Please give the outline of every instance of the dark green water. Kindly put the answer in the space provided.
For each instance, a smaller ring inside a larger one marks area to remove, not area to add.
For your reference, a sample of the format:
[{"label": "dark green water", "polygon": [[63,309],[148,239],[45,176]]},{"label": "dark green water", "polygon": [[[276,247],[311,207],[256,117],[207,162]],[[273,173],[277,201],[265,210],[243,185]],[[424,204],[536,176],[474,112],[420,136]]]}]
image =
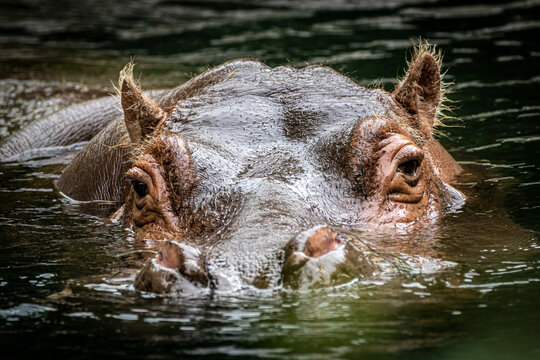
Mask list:
[{"label": "dark green water", "polygon": [[[53,182],[76,148],[47,149],[40,157],[0,165],[0,356],[6,359],[33,356],[43,358],[150,358],[405,359],[540,359],[540,244],[537,234],[524,229],[540,230],[540,1],[499,1],[490,3],[414,1],[247,1],[243,2],[105,1],[7,1],[0,5],[0,137],[4,137],[21,126],[72,103],[112,93],[111,83],[131,56],[135,56],[143,83],[149,88],[172,87],[212,65],[238,57],[255,57],[271,65],[321,63],[340,69],[364,85],[378,81],[390,91],[397,75],[402,73],[411,38],[422,37],[440,45],[444,52],[445,80],[450,82],[457,120],[450,120],[441,141],[458,160],[481,178],[461,185],[462,190],[472,193],[468,206],[444,218],[435,234],[443,258],[457,265],[433,274],[413,273],[306,293],[262,293],[189,299],[142,296],[131,289],[129,279],[109,278],[125,265],[114,256],[130,245],[121,226],[103,224],[98,217],[82,212],[79,205],[68,202],[53,190]],[[73,296],[55,296],[74,280]]]}]

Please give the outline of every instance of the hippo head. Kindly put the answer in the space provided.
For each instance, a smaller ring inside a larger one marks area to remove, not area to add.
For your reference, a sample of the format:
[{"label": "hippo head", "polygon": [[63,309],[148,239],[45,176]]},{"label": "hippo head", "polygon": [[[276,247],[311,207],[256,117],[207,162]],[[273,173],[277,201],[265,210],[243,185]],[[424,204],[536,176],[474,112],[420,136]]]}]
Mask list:
[{"label": "hippo head", "polygon": [[328,267],[336,271],[347,257],[355,258],[354,250],[348,249],[342,231],[357,231],[366,227],[401,228],[406,230],[432,224],[456,201],[460,194],[448,184],[461,168],[432,136],[440,115],[442,90],[438,55],[422,46],[413,57],[408,71],[393,93],[362,87],[334,70],[322,66],[270,68],[259,62],[245,59],[232,61],[210,70],[156,99],[146,96],[134,82],[129,70],[121,76],[121,100],[126,128],[132,148],[129,170],[125,174],[125,182],[129,183],[124,205],[117,215],[133,230],[137,239],[162,251],[145,265],[135,281],[138,289],[162,292],[200,287],[230,289],[245,284],[266,287],[279,284],[298,272],[307,259],[328,258]]}]

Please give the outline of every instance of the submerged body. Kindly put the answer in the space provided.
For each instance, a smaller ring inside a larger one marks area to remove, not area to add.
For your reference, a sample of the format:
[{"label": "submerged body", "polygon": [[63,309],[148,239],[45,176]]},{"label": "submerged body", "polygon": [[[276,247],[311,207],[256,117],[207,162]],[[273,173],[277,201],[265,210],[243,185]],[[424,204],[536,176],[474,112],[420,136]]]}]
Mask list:
[{"label": "submerged body", "polygon": [[284,286],[301,288],[334,283],[374,273],[374,264],[366,256],[367,247],[357,237],[363,230],[379,228],[384,233],[430,227],[448,208],[464,200],[448,183],[460,172],[460,167],[432,136],[441,103],[441,85],[438,60],[424,48],[419,49],[406,76],[393,93],[378,89],[367,89],[327,67],[312,66],[301,69],[286,67],[271,68],[254,60],[242,59],[223,64],[196,77],[184,85],[150,98],[134,84],[130,68],[121,75],[120,95],[124,115],[111,120],[109,114],[101,131],[76,156],[57,182],[57,189],[75,200],[112,200],[123,204],[113,216],[134,231],[138,246],[160,250],[159,254],[147,262],[135,280],[137,289],[158,292],[189,292],[200,289],[234,290],[247,285],[262,288]]}]

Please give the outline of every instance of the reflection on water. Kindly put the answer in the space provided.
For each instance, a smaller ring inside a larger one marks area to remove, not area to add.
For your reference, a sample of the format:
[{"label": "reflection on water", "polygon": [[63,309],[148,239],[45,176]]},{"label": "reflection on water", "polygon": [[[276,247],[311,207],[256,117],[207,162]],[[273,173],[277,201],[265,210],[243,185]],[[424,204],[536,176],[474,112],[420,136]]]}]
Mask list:
[{"label": "reflection on water", "polygon": [[[52,183],[75,149],[52,148],[17,162],[0,165],[0,225],[2,260],[0,266],[0,345],[14,358],[30,353],[46,356],[53,348],[59,355],[85,357],[102,356],[224,358],[357,358],[362,356],[385,358],[537,358],[539,353],[537,296],[540,291],[540,261],[538,237],[527,229],[540,230],[540,187],[538,146],[540,139],[538,12],[539,1],[501,1],[472,5],[467,1],[334,1],[238,1],[234,2],[116,1],[51,2],[6,0],[0,6],[0,137],[4,137],[24,124],[50,114],[66,105],[106,95],[122,67],[134,54],[145,83],[155,88],[175,86],[206,67],[237,57],[257,57],[270,65],[324,63],[339,68],[363,84],[378,82],[390,91],[412,38],[421,36],[439,44],[445,53],[446,81],[454,81],[452,99],[458,101],[455,115],[461,120],[448,123],[441,141],[468,170],[481,176],[464,180],[459,188],[470,196],[467,205],[444,218],[429,244],[433,257],[456,264],[431,273],[409,271],[314,292],[250,291],[237,295],[182,299],[139,294],[132,290],[133,271],[119,253],[129,249],[129,239],[120,227],[99,221],[100,203],[95,212],[69,202],[53,191]],[[397,238],[380,246],[389,252]]]}]

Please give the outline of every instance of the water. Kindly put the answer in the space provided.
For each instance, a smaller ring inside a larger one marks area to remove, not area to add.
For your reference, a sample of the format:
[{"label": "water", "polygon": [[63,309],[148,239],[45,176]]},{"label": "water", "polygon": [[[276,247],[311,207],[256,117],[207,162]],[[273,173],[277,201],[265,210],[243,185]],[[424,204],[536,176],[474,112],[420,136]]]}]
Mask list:
[{"label": "water", "polygon": [[101,1],[55,2],[7,0],[0,7],[0,136],[6,136],[21,126],[69,104],[108,94],[120,68],[134,55],[147,88],[173,87],[208,67],[236,57],[255,57],[270,65],[322,63],[338,68],[364,85],[377,82],[389,90],[405,65],[404,60],[411,38],[425,37],[444,49],[445,80],[450,82],[457,120],[448,120],[441,142],[472,173],[481,174],[462,183],[462,188],[472,194],[466,208],[445,218],[434,238],[441,244],[435,249],[457,265],[431,275],[411,274],[304,293],[273,292],[186,299],[143,296],[130,288],[133,271],[124,271],[128,264],[116,255],[129,248],[129,239],[121,227],[100,221],[100,205],[88,209],[65,200],[53,190],[52,183],[77,147],[50,149],[42,156],[0,165],[0,252],[0,342],[3,358],[21,358],[26,356],[84,358],[247,358],[308,359],[326,358],[536,359],[540,357],[538,295],[540,291],[540,245],[536,234],[525,229],[540,230],[540,104],[537,97],[540,92],[540,1],[501,1],[472,4],[468,1],[316,1],[176,2],[172,1],[116,2]]}]

